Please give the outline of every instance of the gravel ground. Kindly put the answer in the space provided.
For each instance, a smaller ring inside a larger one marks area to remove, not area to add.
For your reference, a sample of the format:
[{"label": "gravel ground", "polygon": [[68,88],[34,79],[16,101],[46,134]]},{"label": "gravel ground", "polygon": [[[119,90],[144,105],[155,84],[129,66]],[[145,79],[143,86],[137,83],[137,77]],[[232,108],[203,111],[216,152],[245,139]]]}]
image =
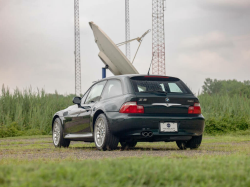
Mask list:
[{"label": "gravel ground", "polygon": [[51,138],[42,138],[22,139],[18,139],[6,139],[0,140],[0,159],[17,159],[24,160],[51,159],[49,160],[58,159],[75,159],[79,160],[88,159],[116,158],[121,157],[132,157],[155,156],[178,157],[182,158],[189,157],[197,157],[207,155],[228,155],[237,152],[237,148],[242,147],[244,150],[244,147],[250,147],[250,141],[236,142],[226,142],[210,143],[206,142],[206,140],[210,140],[212,138],[205,138],[205,144],[204,142],[199,149],[195,150],[185,150],[183,151],[178,149],[175,143],[139,143],[134,149],[122,150],[119,146],[119,149],[114,151],[98,151],[95,147],[93,143],[75,142],[71,142],[70,147],[66,149],[64,148],[58,149],[53,146]]}]

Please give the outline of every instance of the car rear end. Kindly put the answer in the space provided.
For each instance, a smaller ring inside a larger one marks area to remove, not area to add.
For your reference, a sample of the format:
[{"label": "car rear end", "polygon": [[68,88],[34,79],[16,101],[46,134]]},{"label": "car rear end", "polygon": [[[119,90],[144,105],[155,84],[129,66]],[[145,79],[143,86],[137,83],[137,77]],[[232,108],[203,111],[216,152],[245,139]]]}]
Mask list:
[{"label": "car rear end", "polygon": [[162,76],[132,76],[127,78],[128,88],[131,88],[131,93],[128,94],[128,99],[121,107],[118,113],[109,113],[108,118],[112,121],[111,126],[112,132],[121,138],[119,139],[129,140],[129,139],[137,141],[187,141],[191,139],[195,136],[202,136],[204,129],[204,118],[202,114],[199,101],[183,82],[178,78]]}]

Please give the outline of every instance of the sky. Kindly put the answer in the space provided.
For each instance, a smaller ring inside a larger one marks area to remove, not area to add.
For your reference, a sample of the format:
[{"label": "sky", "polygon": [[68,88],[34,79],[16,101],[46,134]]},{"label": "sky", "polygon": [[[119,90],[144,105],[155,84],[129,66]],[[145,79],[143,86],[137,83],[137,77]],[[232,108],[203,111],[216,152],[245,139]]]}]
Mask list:
[{"label": "sky", "polygon": [[[194,93],[200,92],[205,78],[222,79],[250,80],[250,0],[183,0],[173,1],[167,0],[165,13],[166,75],[180,78],[189,86]],[[54,93],[56,89],[60,94],[68,94],[75,93],[74,62],[74,0],[0,0],[0,85],[8,86],[12,92],[17,87],[22,90],[31,86],[34,90],[43,88],[47,93]],[[81,50],[82,94],[90,87],[93,81],[100,80],[102,76],[101,72],[104,65],[98,57],[99,50],[94,41],[93,33],[87,22],[94,21],[116,44],[125,41],[125,0],[80,0],[80,8]],[[131,38],[136,38],[152,27],[152,0],[130,0],[130,15],[131,29],[130,34]],[[145,37],[134,63],[137,70],[142,74],[147,73],[152,56],[152,32]],[[134,55],[139,43],[135,41],[131,45],[131,56]],[[113,76],[109,69],[106,76]],[[125,53],[125,45],[119,48]]]}]

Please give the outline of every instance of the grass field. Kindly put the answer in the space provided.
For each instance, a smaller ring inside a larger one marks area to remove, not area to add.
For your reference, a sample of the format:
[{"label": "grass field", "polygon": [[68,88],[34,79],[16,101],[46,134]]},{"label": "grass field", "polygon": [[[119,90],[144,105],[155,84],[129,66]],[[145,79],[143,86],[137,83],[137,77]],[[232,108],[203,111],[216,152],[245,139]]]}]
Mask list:
[{"label": "grass field", "polygon": [[0,186],[104,186],[179,186],[250,186],[250,178],[248,177],[250,173],[250,135],[234,135],[212,136],[205,136],[202,144],[200,148],[196,150],[178,150],[175,143],[139,143],[134,149],[126,150],[106,151],[108,152],[97,151],[93,143],[73,142],[68,149],[57,149],[53,147],[51,137],[47,136],[16,137],[12,138],[4,138],[0,139]]}]

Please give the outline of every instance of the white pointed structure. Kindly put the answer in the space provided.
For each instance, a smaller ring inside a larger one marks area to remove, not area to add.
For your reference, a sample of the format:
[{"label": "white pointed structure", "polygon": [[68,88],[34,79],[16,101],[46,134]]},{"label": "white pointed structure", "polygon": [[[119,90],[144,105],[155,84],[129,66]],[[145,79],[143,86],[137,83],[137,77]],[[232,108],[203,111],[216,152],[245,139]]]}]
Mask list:
[{"label": "white pointed structure", "polygon": [[89,22],[90,26],[92,29],[94,34],[95,40],[96,43],[100,51],[98,55],[103,62],[114,75],[133,74],[140,74],[129,60],[122,52],[112,40],[95,24],[93,22]]}]

